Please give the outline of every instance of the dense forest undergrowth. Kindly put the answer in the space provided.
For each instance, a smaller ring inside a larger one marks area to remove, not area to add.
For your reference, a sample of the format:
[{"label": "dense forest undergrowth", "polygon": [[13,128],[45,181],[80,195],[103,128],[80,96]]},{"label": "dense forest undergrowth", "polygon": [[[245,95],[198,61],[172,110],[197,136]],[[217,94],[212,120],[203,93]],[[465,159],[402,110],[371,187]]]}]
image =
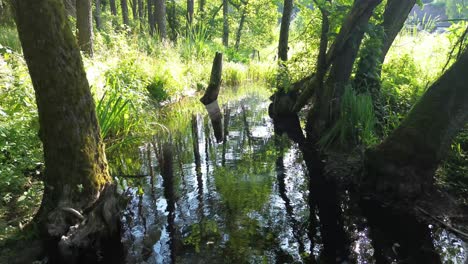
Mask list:
[{"label": "dense forest undergrowth", "polygon": [[[138,148],[154,136],[163,134],[189,122],[181,112],[197,112],[202,108],[197,99],[208,85],[213,57],[217,50],[225,54],[222,77],[221,103],[236,100],[250,91],[257,90],[272,94],[286,87],[286,91],[312,72],[318,71],[315,59],[320,52],[320,26],[322,15],[318,9],[310,8],[314,1],[299,1],[291,25],[288,50],[290,59],[278,66],[277,43],[279,25],[270,22],[279,20],[282,1],[250,1],[231,2],[231,21],[239,24],[231,27],[240,40],[230,40],[230,45],[223,45],[223,19],[216,3],[207,3],[205,16],[195,17],[193,23],[178,26],[176,34],[168,28],[168,37],[162,41],[155,30],[153,35],[146,33],[148,25],[135,18],[127,25],[109,10],[102,12],[99,29],[95,24],[92,56],[82,51],[84,66],[96,107],[96,113],[105,147],[111,175],[116,178],[132,173],[142,164],[138,162]],[[454,51],[460,53],[466,45],[463,35],[467,26],[466,20],[455,23],[442,33],[434,32],[436,18],[427,17],[421,20],[411,17],[398,35],[382,65],[380,109],[374,110],[371,92],[356,93],[350,89],[345,90],[340,106],[342,115],[333,128],[319,140],[318,146],[325,153],[357,153],[361,155],[365,149],[378,145],[397,128],[420,98],[454,61]],[[43,193],[44,160],[42,146],[39,136],[39,125],[35,94],[16,28],[11,20],[0,21],[0,247],[35,234],[20,232],[33,218],[40,206]],[[451,194],[463,205],[468,205],[468,128],[466,125],[451,144],[450,150],[437,170],[436,185]],[[380,32],[370,27],[363,39],[364,48],[357,55],[360,59],[372,55],[378,45],[373,36]],[[336,8],[331,11],[337,14],[331,21],[330,38],[337,36],[343,18],[352,1],[342,1],[344,9]],[[167,11],[176,12],[175,16],[181,21],[185,15],[182,4],[171,1]],[[70,23],[76,35],[75,17],[69,16]],[[130,157],[121,154],[133,148],[136,154]],[[383,12],[381,7],[373,19],[374,24]],[[352,68],[352,77],[358,74],[358,63]],[[241,21],[247,19],[244,30]],[[304,125],[306,117],[301,117]]]}]

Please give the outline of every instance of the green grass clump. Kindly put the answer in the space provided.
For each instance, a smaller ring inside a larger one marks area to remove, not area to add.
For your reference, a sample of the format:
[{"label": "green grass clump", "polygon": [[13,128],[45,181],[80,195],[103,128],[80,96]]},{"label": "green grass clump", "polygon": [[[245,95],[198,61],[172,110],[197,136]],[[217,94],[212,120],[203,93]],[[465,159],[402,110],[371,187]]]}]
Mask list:
[{"label": "green grass clump", "polygon": [[361,144],[368,146],[375,144],[377,140],[374,129],[376,120],[373,109],[372,99],[369,94],[356,94],[354,90],[349,86],[347,86],[341,100],[340,116],[332,128],[319,140],[318,144],[323,150],[332,147],[340,147],[345,148]]}]

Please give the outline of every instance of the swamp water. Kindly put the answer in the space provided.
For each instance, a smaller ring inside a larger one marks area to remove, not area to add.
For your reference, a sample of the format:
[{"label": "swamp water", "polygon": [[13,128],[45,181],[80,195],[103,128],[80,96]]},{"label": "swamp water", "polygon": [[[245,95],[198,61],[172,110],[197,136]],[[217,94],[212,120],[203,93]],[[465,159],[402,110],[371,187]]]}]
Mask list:
[{"label": "swamp water", "polygon": [[[393,215],[367,201],[360,200],[345,190],[339,192],[333,184],[323,179],[320,164],[314,154],[309,152],[299,144],[289,140],[287,136],[275,136],[275,128],[268,114],[269,101],[265,95],[252,93],[245,97],[222,105],[222,126],[214,121],[218,141],[207,113],[202,111],[185,119],[191,122],[183,132],[167,133],[164,139],[160,137],[142,147],[140,157],[143,163],[142,173],[147,176],[140,179],[141,188],[128,188],[126,192],[131,196],[123,221],[124,227],[123,242],[127,252],[125,263],[462,263],[467,263],[467,244],[446,230],[422,224],[400,215]],[[284,131],[300,124],[297,120],[283,126]],[[301,136],[294,137],[291,132],[287,134],[297,142],[301,143]]]}]

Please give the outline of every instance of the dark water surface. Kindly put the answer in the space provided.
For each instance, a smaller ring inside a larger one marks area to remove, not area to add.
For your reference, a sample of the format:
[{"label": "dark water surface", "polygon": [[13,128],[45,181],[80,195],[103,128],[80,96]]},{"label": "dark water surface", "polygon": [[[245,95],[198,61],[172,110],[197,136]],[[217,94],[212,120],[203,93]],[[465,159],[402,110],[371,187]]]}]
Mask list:
[{"label": "dark water surface", "polygon": [[[346,190],[338,191],[334,185],[322,178],[322,166],[313,153],[308,152],[297,135],[292,142],[286,135],[275,137],[275,129],[267,111],[269,102],[266,98],[255,94],[222,107],[223,131],[222,142],[218,143],[207,113],[198,113],[185,133],[173,134],[166,139],[151,143],[141,148],[141,157],[144,161],[143,175],[154,175],[142,178],[142,189],[129,188],[132,197],[123,223],[127,229],[124,234],[124,244],[127,249],[126,263],[462,263],[467,263],[467,245],[451,233],[431,225],[419,223],[410,216],[395,215],[369,201],[361,200]],[[282,130],[293,128],[299,123],[293,120],[282,126]]]}]

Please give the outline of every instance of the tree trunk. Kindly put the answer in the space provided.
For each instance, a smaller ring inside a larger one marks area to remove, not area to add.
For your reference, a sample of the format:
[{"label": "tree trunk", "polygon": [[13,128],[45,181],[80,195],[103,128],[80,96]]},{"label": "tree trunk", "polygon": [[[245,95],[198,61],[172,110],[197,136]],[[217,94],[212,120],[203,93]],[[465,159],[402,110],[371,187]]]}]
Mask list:
[{"label": "tree trunk", "polygon": [[206,0],[199,0],[198,5],[199,3],[199,13],[202,18],[204,16],[205,8],[205,4]]},{"label": "tree trunk", "polygon": [[288,47],[289,29],[291,18],[293,7],[293,0],[284,0],[284,5],[282,18],[281,23],[279,42],[278,49],[278,56],[279,60],[283,61],[287,61],[288,59]]},{"label": "tree trunk", "polygon": [[194,0],[187,0],[187,21],[189,25],[191,25],[193,21],[194,7]]},{"label": "tree trunk", "polygon": [[68,15],[76,18],[76,0],[63,0],[65,7],[66,14]]},{"label": "tree trunk", "polygon": [[174,0],[171,0],[170,6],[168,14],[168,21],[170,29],[170,38],[173,43],[177,42],[177,24],[176,8],[176,4]]},{"label": "tree trunk", "polygon": [[144,15],[144,11],[143,0],[139,0],[137,1],[138,5],[138,16],[141,24],[143,21]]},{"label": "tree trunk", "polygon": [[308,118],[307,132],[312,138],[317,139],[322,136],[324,131],[332,126],[339,116],[340,112],[341,97],[344,91],[344,88],[349,81],[356,58],[365,32],[369,21],[372,15],[374,10],[381,0],[377,0],[367,5],[356,22],[347,39],[340,49],[337,49],[333,57],[333,63],[326,83],[316,91],[316,95],[317,100]]},{"label": "tree trunk", "polygon": [[166,38],[166,7],[165,0],[155,0],[155,19],[157,26],[158,33],[161,40],[165,40]]},{"label": "tree trunk", "polygon": [[212,68],[209,85],[208,86],[206,91],[204,95],[200,100],[204,105],[207,105],[217,100],[219,94],[221,82],[222,74],[222,53],[216,52],[215,57],[213,61]]},{"label": "tree trunk", "polygon": [[77,25],[78,33],[78,42],[81,50],[89,56],[92,57],[93,55],[93,37],[92,14],[92,5],[91,0],[77,0],[76,3]]},{"label": "tree trunk", "polygon": [[467,87],[468,79],[466,72],[468,65],[468,50],[465,51],[456,63],[433,84],[414,107],[396,130],[381,144],[366,153],[366,165],[368,172],[365,181],[371,189],[380,193],[389,193],[401,197],[416,196],[429,189],[433,183],[434,173],[456,134],[468,122],[468,91]]},{"label": "tree trunk", "polygon": [[132,12],[133,20],[136,21],[138,20],[137,7],[137,0],[131,0],[131,4]]},{"label": "tree trunk", "polygon": [[236,51],[240,50],[239,49],[240,44],[241,36],[245,21],[246,17],[247,8],[247,4],[244,4],[242,9],[242,13],[239,24],[238,30],[236,35],[236,39],[235,46]]},{"label": "tree trunk", "polygon": [[363,48],[367,50],[360,59],[354,82],[354,88],[359,92],[370,92],[373,99],[374,110],[379,123],[383,125],[384,109],[384,102],[381,102],[380,93],[382,64],[384,63],[386,55],[393,42],[403,26],[412,8],[415,4],[417,0],[392,0],[387,2],[382,24],[376,26],[377,28],[376,32],[370,33],[370,37]]},{"label": "tree trunk", "polygon": [[96,28],[99,30],[103,29],[102,28],[101,13],[101,0],[96,0],[95,3],[95,11],[94,16],[96,24]]},{"label": "tree trunk", "polygon": [[117,14],[117,9],[115,0],[109,0],[111,12],[112,15],[116,16]]},{"label": "tree trunk", "polygon": [[128,5],[127,0],[121,0],[120,3],[121,3],[121,7],[122,13],[123,23],[128,26],[129,24],[128,7]]},{"label": "tree trunk", "polygon": [[[118,210],[113,190],[109,185],[112,179],[109,174],[104,149],[96,116],[95,107],[77,44],[68,24],[62,0],[14,0],[17,28],[35,92],[39,115],[40,137],[43,144],[45,165],[44,180],[44,194],[41,207],[36,217],[44,237],[50,239],[48,246],[57,252],[57,242],[59,241],[60,259],[48,258],[53,263],[86,263],[97,261],[99,253],[105,255],[110,252],[102,251],[105,246],[105,239],[119,233]],[[76,228],[70,229],[75,224]]]},{"label": "tree trunk", "polygon": [[229,30],[228,11],[229,6],[228,5],[228,0],[223,0],[223,32],[222,41],[223,45],[227,48],[229,45]]},{"label": "tree trunk", "polygon": [[155,29],[155,22],[153,8],[154,4],[154,0],[147,0],[147,4],[148,18],[148,22],[149,32],[151,36],[153,36]]}]

